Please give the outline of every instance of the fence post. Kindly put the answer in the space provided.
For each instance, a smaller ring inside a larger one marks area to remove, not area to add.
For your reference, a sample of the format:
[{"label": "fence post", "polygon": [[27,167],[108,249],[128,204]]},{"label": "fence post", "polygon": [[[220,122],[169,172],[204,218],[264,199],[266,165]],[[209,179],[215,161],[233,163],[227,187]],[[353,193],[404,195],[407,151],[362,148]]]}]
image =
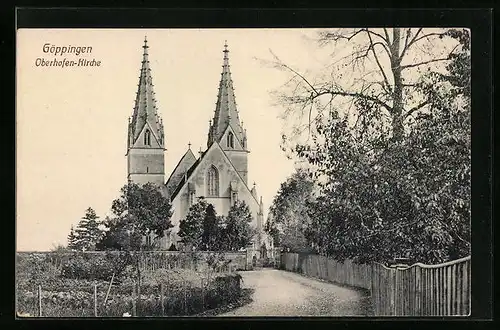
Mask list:
[{"label": "fence post", "polygon": [[97,304],[98,306],[97,301],[97,284],[94,284],[94,316],[97,317]]},{"label": "fence post", "polygon": [[134,282],[132,289],[132,316],[136,317],[137,315],[136,294],[136,285]]},{"label": "fence post", "polygon": [[41,317],[42,315],[42,298],[41,285],[39,285],[38,288],[38,316]]},{"label": "fence post", "polygon": [[108,299],[112,284],[113,284],[113,280],[114,280],[115,273],[113,272],[110,282],[109,287],[108,285],[108,290],[107,290],[103,305],[104,305],[105,308],[107,301],[107,299]]},{"label": "fence post", "polygon": [[187,293],[186,282],[185,280],[181,283],[183,283],[184,299],[184,310],[186,316],[187,314]]},{"label": "fence post", "polygon": [[160,315],[164,316],[165,312],[164,307],[164,290],[163,283],[160,283],[160,294],[161,308],[161,312],[162,314]]},{"label": "fence post", "polygon": [[202,311],[206,310],[205,309],[205,296],[204,285],[203,278],[201,278],[201,284],[202,300]]}]

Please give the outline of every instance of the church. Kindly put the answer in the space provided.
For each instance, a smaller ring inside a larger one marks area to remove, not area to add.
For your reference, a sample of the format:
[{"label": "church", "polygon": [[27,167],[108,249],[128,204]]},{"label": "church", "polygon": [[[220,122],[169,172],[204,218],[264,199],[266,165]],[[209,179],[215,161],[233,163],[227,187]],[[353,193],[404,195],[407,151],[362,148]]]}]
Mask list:
[{"label": "church", "polygon": [[152,80],[147,40],[145,38],[143,48],[143,57],[137,93],[133,113],[129,120],[128,128],[127,163],[128,181],[139,184],[151,182],[160,186],[172,205],[172,214],[171,221],[174,226],[161,239],[147,237],[158,249],[167,250],[171,245],[182,246],[181,238],[177,235],[180,221],[184,219],[190,207],[201,197],[214,206],[218,215],[227,215],[231,206],[238,200],[244,201],[249,207],[253,220],[252,226],[258,230],[253,243],[253,248],[262,252],[257,257],[265,255],[267,249],[272,248],[271,239],[264,232],[264,221],[262,197],[257,194],[255,183],[250,187],[248,180],[248,154],[247,133],[239,117],[230,70],[228,45],[224,44],[222,69],[214,115],[208,126],[206,150],[199,152],[197,156],[188,148],[166,180],[164,161],[164,154],[166,146],[163,123],[158,114]]}]

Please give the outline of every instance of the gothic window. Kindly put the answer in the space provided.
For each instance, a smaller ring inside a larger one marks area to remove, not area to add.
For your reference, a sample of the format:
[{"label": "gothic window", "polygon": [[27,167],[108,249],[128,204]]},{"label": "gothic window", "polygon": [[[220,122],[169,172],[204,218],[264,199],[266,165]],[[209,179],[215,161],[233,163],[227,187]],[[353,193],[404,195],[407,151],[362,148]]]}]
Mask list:
[{"label": "gothic window", "polygon": [[207,192],[208,196],[217,197],[219,196],[219,176],[218,171],[216,167],[212,165],[209,169],[207,173]]},{"label": "gothic window", "polygon": [[232,132],[229,132],[227,136],[227,147],[232,148],[234,148],[234,134],[233,136]]},{"label": "gothic window", "polygon": [[146,129],[144,136],[144,144],[148,146],[152,145],[151,144],[151,134],[149,130],[150,129]]}]

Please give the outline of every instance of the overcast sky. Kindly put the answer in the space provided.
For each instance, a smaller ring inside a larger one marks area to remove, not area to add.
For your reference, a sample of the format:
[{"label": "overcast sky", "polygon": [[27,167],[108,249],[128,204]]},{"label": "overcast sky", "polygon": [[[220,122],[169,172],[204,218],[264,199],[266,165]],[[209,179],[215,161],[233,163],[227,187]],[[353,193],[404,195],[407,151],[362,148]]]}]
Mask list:
[{"label": "overcast sky", "polygon": [[[17,61],[17,250],[49,250],[54,244],[65,243],[71,225],[76,225],[87,207],[92,206],[103,219],[109,211],[112,200],[119,196],[119,189],[126,183],[126,158],[127,120],[132,113],[140,69],[144,36],[147,35],[153,80],[158,106],[164,123],[166,149],[165,157],[166,179],[190,144],[196,155],[200,147],[206,148],[208,121],[213,117],[222,62],[224,40],[228,42],[230,62],[238,109],[248,133],[249,159],[249,185],[256,181],[258,194],[263,196],[266,212],[281,183],[293,172],[293,162],[287,159],[279,147],[281,136],[280,108],[274,105],[270,92],[284,83],[287,77],[285,73],[262,65],[256,58],[271,59],[270,49],[284,61],[298,68],[312,68],[324,62],[320,54],[307,38],[316,36],[317,30],[292,29],[174,30],[49,30],[18,30]],[[100,67],[36,67],[36,58],[77,60],[81,58],[94,59],[101,62]],[[46,42],[56,46],[92,46],[92,53],[78,56],[71,54],[61,56],[43,52],[43,46]]]}]

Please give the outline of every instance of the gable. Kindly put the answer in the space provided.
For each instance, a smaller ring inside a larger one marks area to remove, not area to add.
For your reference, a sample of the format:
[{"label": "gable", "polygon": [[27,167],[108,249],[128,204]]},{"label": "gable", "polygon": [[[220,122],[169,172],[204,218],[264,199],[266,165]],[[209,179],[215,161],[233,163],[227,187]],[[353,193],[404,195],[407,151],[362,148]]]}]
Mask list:
[{"label": "gable", "polygon": [[[225,183],[223,189],[229,188],[230,182],[237,181],[239,185],[253,197],[256,203],[258,203],[257,199],[252,195],[250,190],[226,154],[218,143],[214,142],[209,148],[195,163],[187,172],[187,181],[183,176],[178,186],[172,195],[171,200],[175,198],[180,194],[182,194],[187,185],[186,182],[196,181],[203,186],[204,175],[210,166],[214,165],[219,171],[219,172],[224,171],[224,177],[228,179],[227,188]],[[204,195],[204,192],[199,195]]]},{"label": "gable", "polygon": [[167,190],[171,195],[179,184],[182,179],[184,175],[193,165],[196,161],[196,158],[190,149],[183,155],[183,156],[178,163],[174,169],[166,183]]},{"label": "gable", "polygon": [[[162,148],[159,142],[159,139],[154,131],[151,127],[148,122],[146,122],[137,138],[134,142],[133,147],[155,148]],[[144,137],[146,133],[146,130],[149,130],[150,134],[150,146],[147,146],[144,142]]]},{"label": "gable", "polygon": [[[223,134],[221,139],[219,143],[220,143],[221,148],[225,149],[238,150],[243,150],[242,142],[241,142],[239,137],[241,134],[235,132],[231,125],[228,125],[224,133]],[[234,146],[235,147],[231,148],[227,145],[227,137],[230,132],[233,134],[234,138]]]}]

